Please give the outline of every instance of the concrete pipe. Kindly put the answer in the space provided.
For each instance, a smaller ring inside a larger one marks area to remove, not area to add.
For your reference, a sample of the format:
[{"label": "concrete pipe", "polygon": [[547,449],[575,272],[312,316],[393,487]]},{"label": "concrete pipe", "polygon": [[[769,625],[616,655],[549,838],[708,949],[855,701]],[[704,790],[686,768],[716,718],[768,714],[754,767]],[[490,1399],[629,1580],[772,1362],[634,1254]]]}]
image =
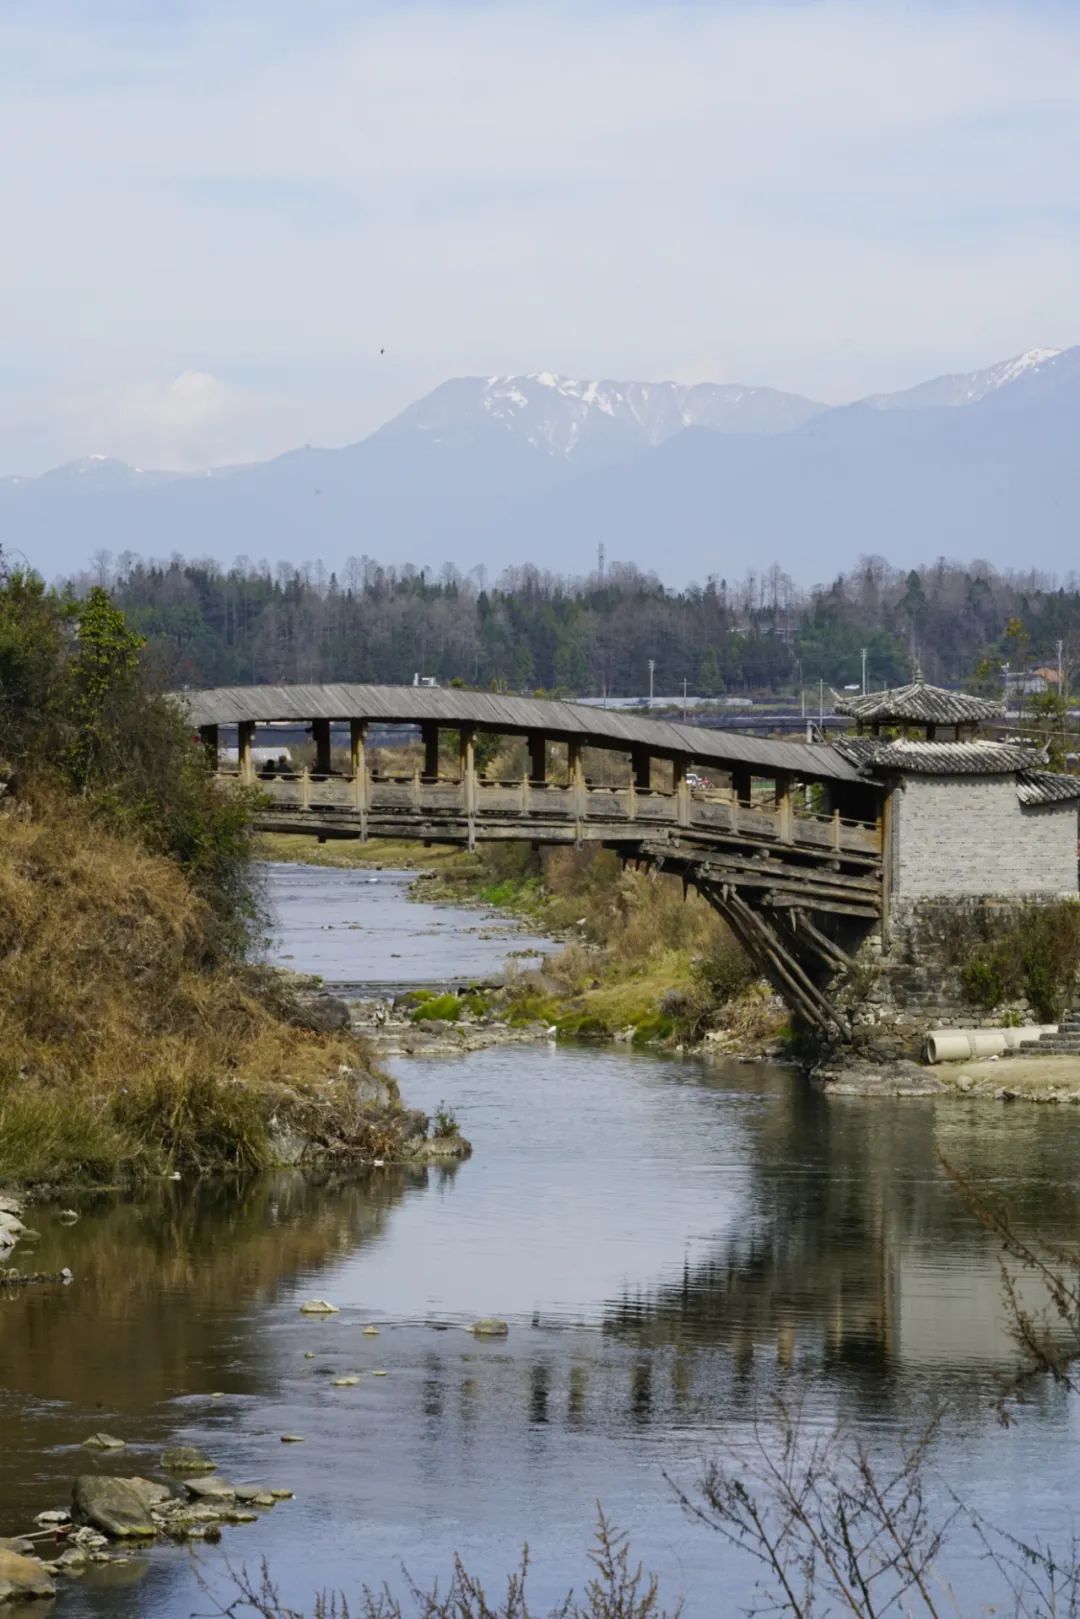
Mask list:
[{"label": "concrete pipe", "polygon": [[932,1064],[949,1061],[968,1060],[973,1054],[970,1035],[966,1031],[952,1029],[932,1031],[926,1037],[926,1060]]},{"label": "concrete pipe", "polygon": [[977,1057],[1000,1056],[1007,1050],[1006,1031],[1002,1029],[983,1029],[974,1031],[970,1037],[972,1055]]}]

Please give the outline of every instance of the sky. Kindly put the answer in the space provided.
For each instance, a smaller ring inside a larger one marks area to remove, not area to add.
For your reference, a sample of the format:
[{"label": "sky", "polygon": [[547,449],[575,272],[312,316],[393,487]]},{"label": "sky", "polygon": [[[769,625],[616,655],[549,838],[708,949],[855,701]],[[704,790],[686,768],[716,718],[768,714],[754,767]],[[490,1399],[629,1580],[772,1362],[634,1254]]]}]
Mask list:
[{"label": "sky", "polygon": [[573,376],[769,384],[832,403],[991,363],[1035,346],[1067,347],[1080,339],[1080,4],[970,0],[539,0],[5,0],[0,11],[0,212],[7,228],[0,260],[0,472],[33,472],[93,452],[151,467],[202,467],[266,457],[298,445],[354,442],[448,376],[550,370]]}]

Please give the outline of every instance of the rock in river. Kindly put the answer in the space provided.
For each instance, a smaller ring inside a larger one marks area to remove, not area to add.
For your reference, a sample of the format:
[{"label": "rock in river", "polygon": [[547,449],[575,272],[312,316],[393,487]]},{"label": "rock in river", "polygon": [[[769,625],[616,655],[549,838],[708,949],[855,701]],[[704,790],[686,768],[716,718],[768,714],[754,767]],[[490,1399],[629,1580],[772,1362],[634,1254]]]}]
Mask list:
[{"label": "rock in river", "polygon": [[230,1501],[235,1499],[236,1492],[234,1486],[217,1476],[208,1478],[192,1478],[186,1481],[185,1487],[188,1495],[192,1500],[205,1501],[221,1500]]},{"label": "rock in river", "polygon": [[502,1337],[508,1335],[508,1325],[506,1321],[499,1318],[484,1318],[474,1322],[469,1329],[475,1336],[483,1336]]},{"label": "rock in river", "polygon": [[322,1299],[314,1299],[306,1302],[300,1306],[300,1313],[314,1315],[326,1315],[338,1313],[340,1308]]},{"label": "rock in river", "polygon": [[105,1450],[117,1450],[126,1447],[126,1441],[103,1432],[99,1432],[89,1436],[83,1443],[84,1448],[91,1448]]},{"label": "rock in river", "polygon": [[201,1474],[215,1471],[217,1464],[196,1446],[172,1446],[163,1451],[160,1459],[163,1470],[175,1474]]},{"label": "rock in river", "polygon": [[142,1480],[94,1475],[83,1475],[76,1479],[73,1489],[73,1516],[80,1521],[88,1523],[111,1536],[119,1538],[149,1538],[157,1535]]},{"label": "rock in river", "polygon": [[0,1603],[19,1602],[29,1598],[48,1598],[55,1595],[56,1587],[43,1563],[37,1557],[28,1557],[12,1551],[0,1551]]}]

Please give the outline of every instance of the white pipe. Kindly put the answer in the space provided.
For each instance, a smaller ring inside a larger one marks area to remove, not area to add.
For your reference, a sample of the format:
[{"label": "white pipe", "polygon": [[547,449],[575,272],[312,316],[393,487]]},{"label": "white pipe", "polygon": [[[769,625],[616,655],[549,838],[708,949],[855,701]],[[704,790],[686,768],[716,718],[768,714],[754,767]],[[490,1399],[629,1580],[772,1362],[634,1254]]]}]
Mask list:
[{"label": "white pipe", "polygon": [[925,1046],[926,1061],[930,1063],[964,1060],[974,1057],[988,1057],[1019,1049],[1024,1044],[1037,1042],[1043,1034],[1056,1032],[1055,1026],[1028,1025],[1017,1027],[1004,1027],[989,1029],[973,1029],[951,1028],[928,1031]]},{"label": "white pipe", "polygon": [[967,1060],[973,1055],[969,1035],[963,1031],[955,1030],[938,1030],[928,1034],[926,1040],[926,1060],[932,1064],[947,1061]]}]

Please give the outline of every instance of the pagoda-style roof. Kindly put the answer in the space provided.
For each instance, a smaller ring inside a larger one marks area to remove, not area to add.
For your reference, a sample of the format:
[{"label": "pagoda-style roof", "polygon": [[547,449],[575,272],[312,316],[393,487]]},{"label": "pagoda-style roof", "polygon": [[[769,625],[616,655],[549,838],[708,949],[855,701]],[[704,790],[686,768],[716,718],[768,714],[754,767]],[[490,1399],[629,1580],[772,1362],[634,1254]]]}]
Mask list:
[{"label": "pagoda-style roof", "polygon": [[997,775],[1036,770],[1047,762],[1047,753],[1035,748],[980,740],[941,743],[909,740],[897,740],[885,743],[873,758],[871,767],[874,771],[891,770],[912,774],[949,775]]},{"label": "pagoda-style roof", "polygon": [[911,723],[933,725],[969,725],[1003,716],[1005,706],[1001,703],[927,684],[920,678],[908,685],[880,692],[848,697],[834,692],[836,713],[856,718],[860,723],[897,724]]},{"label": "pagoda-style roof", "polygon": [[[1035,747],[984,740],[952,741],[944,742],[847,736],[836,739],[833,746],[870,780],[880,770],[912,775],[1005,775],[1019,772],[1033,781],[1047,761],[1046,752]],[[1053,777],[1054,782],[1072,781],[1080,797],[1080,778]],[[1034,798],[1024,802],[1048,801]]]},{"label": "pagoda-style roof", "polygon": [[1021,802],[1028,805],[1038,805],[1071,801],[1080,799],[1080,777],[1040,771],[1025,771],[1020,774],[1017,791]]}]

